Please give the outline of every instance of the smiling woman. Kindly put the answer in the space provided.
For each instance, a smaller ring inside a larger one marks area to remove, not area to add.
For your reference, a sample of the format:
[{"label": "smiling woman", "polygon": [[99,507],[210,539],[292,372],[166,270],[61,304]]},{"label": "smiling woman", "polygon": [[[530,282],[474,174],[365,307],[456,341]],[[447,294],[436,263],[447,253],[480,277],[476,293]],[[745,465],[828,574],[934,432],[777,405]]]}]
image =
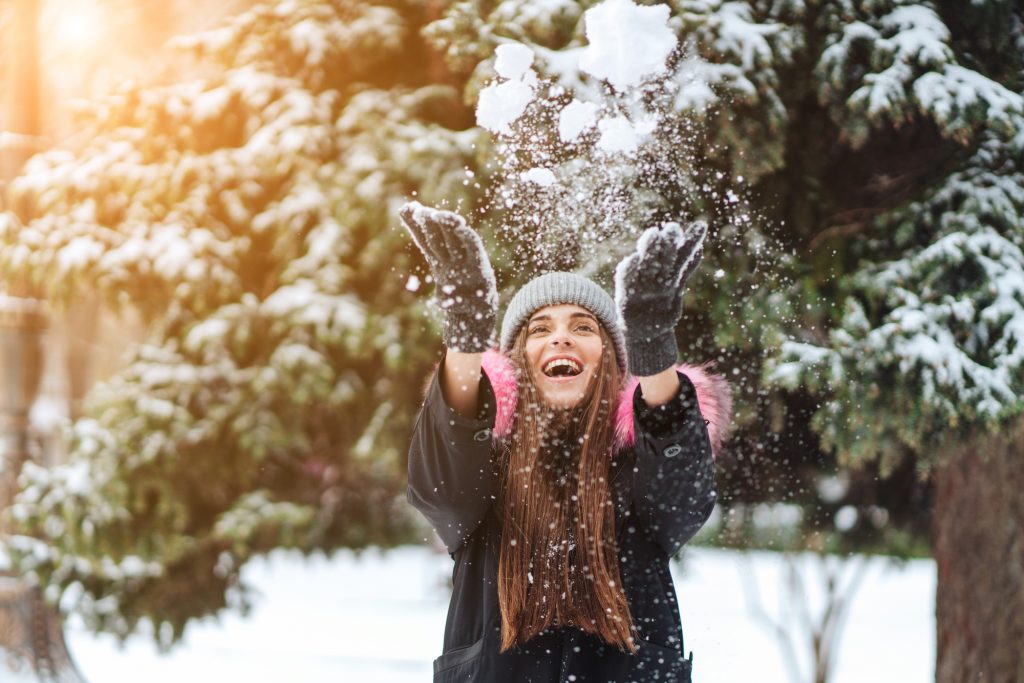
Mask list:
[{"label": "smiling woman", "polygon": [[[428,518],[455,560],[454,583],[442,654],[434,663],[434,682],[599,680],[614,682],[657,680],[691,683],[692,656],[686,657],[669,560],[704,524],[716,500],[712,453],[729,411],[702,413],[709,403],[728,406],[727,386],[676,366],[674,328],[680,313],[683,282],[699,261],[705,227],[670,224],[649,229],[616,274],[617,301],[591,280],[569,272],[546,273],[523,286],[508,305],[502,321],[498,352],[491,349],[497,308],[495,279],[481,240],[459,215],[410,203],[400,215],[433,272],[439,306],[445,311],[444,340],[447,350],[416,423],[409,455],[409,501]],[[639,376],[636,384],[627,381],[630,366]]]},{"label": "smiling woman", "polygon": [[543,307],[533,315],[526,326],[525,357],[531,376],[545,402],[554,406],[569,408],[575,406],[584,398],[596,372],[600,369],[605,336],[601,330],[597,318],[584,308],[570,304]]}]

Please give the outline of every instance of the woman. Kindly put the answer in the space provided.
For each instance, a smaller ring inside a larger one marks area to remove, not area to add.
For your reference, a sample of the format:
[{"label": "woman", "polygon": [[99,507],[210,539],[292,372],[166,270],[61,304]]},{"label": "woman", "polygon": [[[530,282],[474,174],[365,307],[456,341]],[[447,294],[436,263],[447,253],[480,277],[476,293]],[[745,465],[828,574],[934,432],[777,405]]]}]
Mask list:
[{"label": "woman", "polygon": [[731,407],[726,382],[690,366],[676,366],[675,326],[680,316],[684,282],[700,261],[706,226],[697,222],[685,231],[673,223],[646,230],[633,253],[616,268],[616,301],[593,282],[571,273],[548,273],[528,283],[512,299],[501,322],[500,353],[491,351],[497,312],[496,282],[481,240],[457,214],[431,209],[414,202],[403,207],[402,220],[431,268],[439,304],[445,313],[443,334],[446,350],[417,420],[409,456],[409,500],[432,524],[454,559],[453,590],[444,637],[444,653],[434,663],[434,681],[531,682],[690,681],[692,654],[686,659],[669,560],[705,522],[715,502],[713,448],[722,437]]}]

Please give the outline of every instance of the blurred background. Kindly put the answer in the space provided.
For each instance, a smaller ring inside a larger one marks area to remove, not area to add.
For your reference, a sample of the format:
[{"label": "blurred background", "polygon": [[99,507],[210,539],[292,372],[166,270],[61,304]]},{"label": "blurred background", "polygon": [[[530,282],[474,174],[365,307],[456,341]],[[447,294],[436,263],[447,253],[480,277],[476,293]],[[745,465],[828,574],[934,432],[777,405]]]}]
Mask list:
[{"label": "blurred background", "polygon": [[[409,197],[462,210],[485,236],[506,294],[531,276],[520,260],[535,235],[505,232],[492,195],[502,185],[500,150],[474,120],[475,95],[492,75],[494,46],[509,39],[536,47],[540,75],[557,72],[558,55],[583,43],[584,2],[359,0],[201,3],[184,0],[0,0],[0,367],[4,570],[0,636],[9,669],[42,680],[112,681],[144,674],[303,679],[425,680],[440,649],[451,562],[405,501],[405,449],[424,383],[441,350],[424,264],[397,226],[396,209]],[[678,338],[684,361],[713,361],[734,385],[736,432],[718,462],[719,506],[675,566],[687,644],[706,679],[831,683],[856,680],[1020,680],[1024,669],[1024,513],[1021,415],[1024,399],[1024,9],[1010,0],[837,2],[672,0],[672,25],[685,47],[676,60],[687,84],[672,113],[690,134],[686,155],[665,155],[699,191],[657,196],[659,214],[705,217],[712,227],[704,265],[692,281]],[[588,255],[567,250],[562,267],[583,267]],[[63,654],[62,619],[77,666]]]}]

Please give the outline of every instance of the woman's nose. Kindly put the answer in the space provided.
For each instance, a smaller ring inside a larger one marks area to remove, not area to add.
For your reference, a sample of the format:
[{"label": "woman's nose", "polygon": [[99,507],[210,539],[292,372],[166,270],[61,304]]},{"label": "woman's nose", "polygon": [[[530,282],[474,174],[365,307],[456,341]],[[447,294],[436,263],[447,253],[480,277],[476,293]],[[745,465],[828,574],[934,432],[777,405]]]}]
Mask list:
[{"label": "woman's nose", "polygon": [[572,344],[572,338],[566,331],[560,331],[552,335],[550,342],[552,346],[564,345],[568,346]]}]

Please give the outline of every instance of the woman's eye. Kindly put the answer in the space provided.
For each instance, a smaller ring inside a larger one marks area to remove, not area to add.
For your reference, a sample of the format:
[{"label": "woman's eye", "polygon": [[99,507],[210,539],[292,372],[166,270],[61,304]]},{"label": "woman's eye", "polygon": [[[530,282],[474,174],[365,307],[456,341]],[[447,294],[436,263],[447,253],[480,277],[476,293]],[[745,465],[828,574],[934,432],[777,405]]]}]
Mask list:
[{"label": "woman's eye", "polygon": [[594,332],[595,330],[591,325],[587,324],[582,324],[576,327],[576,331]]},{"label": "woman's eye", "polygon": [[528,333],[528,334],[532,335],[539,332],[546,332],[547,330],[548,329],[544,326],[538,326],[531,328]]}]

